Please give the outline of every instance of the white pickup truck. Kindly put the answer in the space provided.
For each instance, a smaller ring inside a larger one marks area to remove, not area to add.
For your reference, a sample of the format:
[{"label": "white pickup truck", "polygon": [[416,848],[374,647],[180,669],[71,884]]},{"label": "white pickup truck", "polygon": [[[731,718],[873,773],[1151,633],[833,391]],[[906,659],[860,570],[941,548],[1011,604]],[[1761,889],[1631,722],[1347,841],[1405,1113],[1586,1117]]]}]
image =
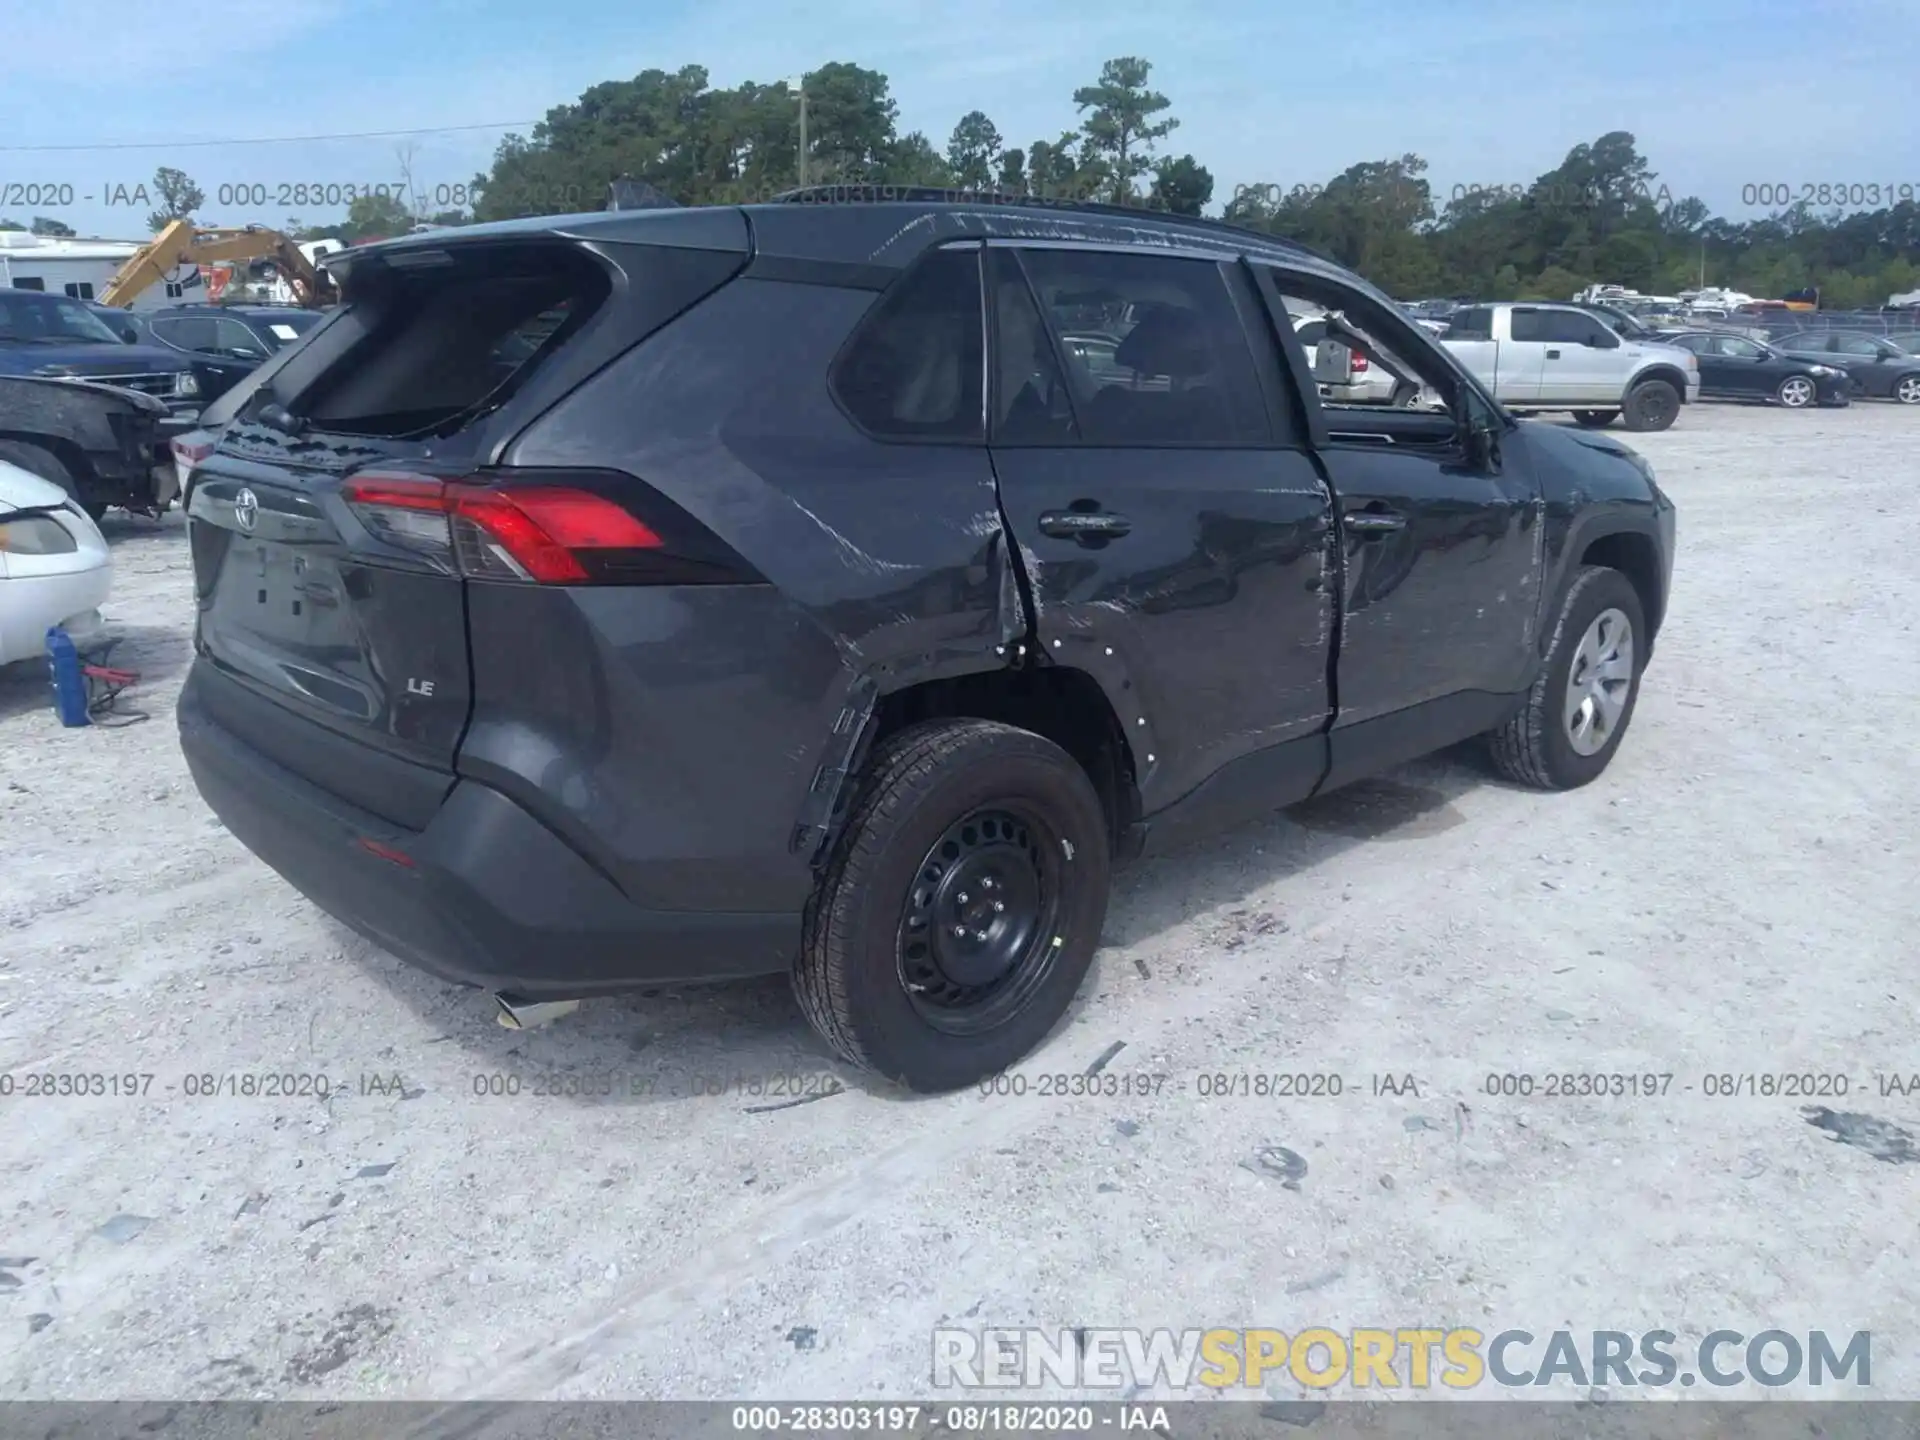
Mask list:
[{"label": "white pickup truck", "polygon": [[1470,306],[1455,312],[1440,341],[1506,408],[1518,412],[1570,411],[1581,425],[1600,428],[1623,415],[1629,431],[1659,431],[1672,426],[1681,406],[1698,400],[1700,381],[1697,358],[1679,347],[1624,340],[1591,314],[1573,306],[1542,303],[1495,303]]}]

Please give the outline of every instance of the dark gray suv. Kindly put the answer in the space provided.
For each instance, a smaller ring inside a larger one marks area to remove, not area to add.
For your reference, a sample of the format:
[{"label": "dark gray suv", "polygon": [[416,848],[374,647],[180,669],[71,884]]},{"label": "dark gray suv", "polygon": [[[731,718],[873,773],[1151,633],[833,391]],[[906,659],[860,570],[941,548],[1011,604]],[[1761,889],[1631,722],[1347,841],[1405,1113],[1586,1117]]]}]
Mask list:
[{"label": "dark gray suv", "polygon": [[[839,1056],[920,1090],[959,1087],[1020,1059],[1059,1020],[1094,957],[1114,862],[1210,833],[1476,734],[1510,777],[1552,789],[1594,780],[1619,746],[1667,603],[1675,513],[1640,457],[1611,436],[1512,420],[1380,291],[1305,249],[1216,223],[1090,207],[844,190],[755,206],[611,213],[437,231],[337,256],[344,305],[211,408],[219,443],[198,468],[188,516],[199,605],[195,660],[178,714],[198,789],[235,836],[322,907],[411,963],[521,1001],[583,997],[649,984],[790,972],[807,1015]],[[1325,403],[1287,315],[1290,301],[1334,308],[1441,397],[1441,409]]]}]

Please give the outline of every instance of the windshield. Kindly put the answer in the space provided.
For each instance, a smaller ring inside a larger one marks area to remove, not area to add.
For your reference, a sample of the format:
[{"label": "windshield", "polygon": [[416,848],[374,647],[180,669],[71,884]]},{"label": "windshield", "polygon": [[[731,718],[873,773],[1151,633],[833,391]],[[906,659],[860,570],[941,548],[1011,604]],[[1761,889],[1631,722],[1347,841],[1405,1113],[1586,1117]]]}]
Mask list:
[{"label": "windshield", "polygon": [[80,302],[61,298],[12,292],[0,294],[0,341],[70,343],[74,342],[120,344],[120,337]]}]

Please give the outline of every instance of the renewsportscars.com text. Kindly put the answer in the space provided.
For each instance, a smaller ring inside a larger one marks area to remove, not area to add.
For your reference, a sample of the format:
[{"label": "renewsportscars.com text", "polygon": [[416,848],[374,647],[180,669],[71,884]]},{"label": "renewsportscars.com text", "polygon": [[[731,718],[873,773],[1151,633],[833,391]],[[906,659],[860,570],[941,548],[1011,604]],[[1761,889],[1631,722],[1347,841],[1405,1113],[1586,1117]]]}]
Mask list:
[{"label": "renewsportscars.com text", "polygon": [[1054,1386],[1075,1389],[1256,1390],[1283,1378],[1313,1389],[1470,1390],[1489,1384],[1508,1389],[1562,1384],[1624,1388],[1807,1384],[1863,1390],[1871,1386],[1871,1332],[1714,1329],[1692,1343],[1667,1330],[1573,1332],[1428,1327],[1271,1329],[1005,1328],[942,1328],[933,1332],[932,1384],[937,1388],[1005,1390]]}]

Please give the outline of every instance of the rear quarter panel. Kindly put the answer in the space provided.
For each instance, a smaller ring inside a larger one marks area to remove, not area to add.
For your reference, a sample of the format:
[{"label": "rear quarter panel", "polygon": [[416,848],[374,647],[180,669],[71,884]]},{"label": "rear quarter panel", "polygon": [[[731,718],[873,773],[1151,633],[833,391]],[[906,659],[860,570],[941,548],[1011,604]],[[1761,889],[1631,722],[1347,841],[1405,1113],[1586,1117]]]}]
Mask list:
[{"label": "rear quarter panel", "polygon": [[[844,338],[877,297],[872,291],[747,278],[728,284],[550,411],[509,448],[510,464],[619,467],[670,498],[728,543],[766,578],[766,585],[555,592],[536,631],[517,630],[510,614],[491,615],[483,587],[473,587],[475,710],[461,768],[500,785],[542,786],[578,845],[598,845],[597,857],[633,895],[695,908],[778,909],[802,904],[812,881],[801,821],[817,793],[830,789],[876,696],[907,683],[996,665],[995,647],[1020,632],[1021,616],[984,446],[881,444],[847,421],[827,391],[827,368]],[[553,688],[525,684],[528,673],[549,677]]]}]

